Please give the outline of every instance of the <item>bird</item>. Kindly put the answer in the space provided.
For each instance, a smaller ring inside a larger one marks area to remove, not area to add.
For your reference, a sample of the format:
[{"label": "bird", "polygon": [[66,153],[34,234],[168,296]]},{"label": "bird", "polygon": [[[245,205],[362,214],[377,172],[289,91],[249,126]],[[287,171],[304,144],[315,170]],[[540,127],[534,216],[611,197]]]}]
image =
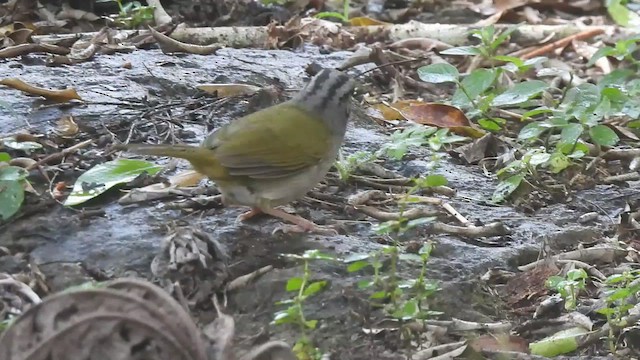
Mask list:
[{"label": "bird", "polygon": [[223,206],[245,206],[251,209],[238,216],[237,221],[245,221],[261,213],[273,216],[292,224],[277,228],[286,232],[304,232],[331,235],[338,234],[333,228],[318,225],[311,221],[278,208],[303,197],[323,179],[333,164],[343,143],[350,114],[350,104],[356,85],[355,80],[344,71],[326,68],[319,71],[300,91],[287,101],[257,111],[234,120],[208,134],[199,146],[183,144],[119,144],[114,148],[137,154],[174,157],[188,160],[194,169],[214,182],[221,193]]}]

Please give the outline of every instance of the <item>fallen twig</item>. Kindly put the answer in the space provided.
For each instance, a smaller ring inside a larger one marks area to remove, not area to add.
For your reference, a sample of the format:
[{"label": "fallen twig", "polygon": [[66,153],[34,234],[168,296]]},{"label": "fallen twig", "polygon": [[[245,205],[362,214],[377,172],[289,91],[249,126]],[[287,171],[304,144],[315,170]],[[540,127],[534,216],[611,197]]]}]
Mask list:
[{"label": "fallen twig", "polygon": [[96,140],[93,139],[89,139],[84,141],[58,152],[49,155],[41,159],[35,163],[26,168],[27,171],[31,170],[36,167],[39,166],[50,163],[50,162],[60,160],[71,153],[83,148],[91,144]]},{"label": "fallen twig", "polygon": [[627,251],[623,249],[611,247],[594,247],[590,248],[571,251],[553,256],[549,259],[541,259],[531,263],[517,267],[521,271],[527,271],[532,269],[535,267],[548,261],[567,260],[577,260],[588,264],[597,262],[604,263],[610,263],[627,254]]},{"label": "fallen twig", "polygon": [[242,288],[246,286],[257,278],[273,270],[273,266],[269,265],[256,270],[251,273],[240,276],[229,282],[225,288],[226,291],[233,291]]},{"label": "fallen twig", "polygon": [[535,49],[529,52],[522,55],[520,59],[530,59],[535,57],[544,55],[556,49],[565,47],[575,40],[584,40],[606,32],[603,28],[592,28],[580,32],[576,34],[572,34],[554,42]]}]

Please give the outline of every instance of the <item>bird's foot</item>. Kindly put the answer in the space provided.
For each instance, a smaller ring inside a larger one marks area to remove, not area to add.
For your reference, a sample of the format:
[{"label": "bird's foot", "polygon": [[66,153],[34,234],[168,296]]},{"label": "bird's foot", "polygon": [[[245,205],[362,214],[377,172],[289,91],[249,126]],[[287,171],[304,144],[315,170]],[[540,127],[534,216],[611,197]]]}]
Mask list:
[{"label": "bird's foot", "polygon": [[311,221],[299,216],[290,214],[280,209],[262,209],[262,212],[282,219],[293,224],[294,225],[282,225],[276,228],[273,233],[281,232],[286,233],[298,233],[302,232],[309,233],[314,233],[322,235],[331,236],[338,235],[338,232],[334,229],[330,227],[318,225]]},{"label": "bird's foot", "polygon": [[236,218],[236,223],[245,221],[250,219],[259,214],[263,213],[261,209],[257,208],[252,208],[252,209],[241,214]]}]

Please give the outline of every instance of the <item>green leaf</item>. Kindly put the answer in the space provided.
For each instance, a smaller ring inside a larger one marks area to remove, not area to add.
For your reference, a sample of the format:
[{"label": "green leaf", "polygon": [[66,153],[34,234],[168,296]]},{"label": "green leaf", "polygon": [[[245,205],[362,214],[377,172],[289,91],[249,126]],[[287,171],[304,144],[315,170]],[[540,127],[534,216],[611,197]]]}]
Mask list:
[{"label": "green leaf", "polygon": [[459,46],[461,47],[456,47],[444,50],[440,52],[440,54],[445,55],[464,55],[462,56],[471,55],[480,55],[481,53],[480,49],[478,47],[474,46]]},{"label": "green leaf", "polygon": [[305,326],[310,329],[315,329],[317,326],[318,320],[308,320],[305,322]]},{"label": "green leaf", "polygon": [[598,87],[602,89],[606,87],[616,86],[620,86],[622,84],[626,83],[629,78],[635,75],[635,72],[629,69],[616,69],[611,72],[603,76],[598,82]]},{"label": "green leaf", "polygon": [[601,91],[602,97],[607,99],[613,103],[620,103],[628,101],[628,96],[620,89],[616,87],[603,87]]},{"label": "green leaf", "polygon": [[574,144],[580,137],[585,128],[580,124],[574,123],[570,123],[562,128],[561,135],[561,142],[565,144]]},{"label": "green leaf", "polygon": [[495,60],[502,61],[510,63],[512,63],[516,68],[517,69],[524,66],[525,62],[521,59],[517,57],[511,56],[501,55],[497,55],[492,58]]},{"label": "green leaf", "polygon": [[512,193],[518,188],[524,178],[524,174],[516,174],[500,182],[497,186],[494,192],[492,198],[492,202],[499,203],[503,201]]},{"label": "green leaf", "polygon": [[461,85],[455,92],[452,98],[452,105],[462,106],[466,105],[477,98],[493,85],[496,75],[496,71],[485,69],[476,69],[462,80]]},{"label": "green leaf", "polygon": [[545,285],[550,289],[556,290],[562,287],[562,285],[561,285],[565,280],[564,278],[560,276],[554,275],[555,276],[551,276],[545,281]]},{"label": "green leaf", "polygon": [[343,259],[343,262],[348,263],[355,262],[368,259],[370,258],[370,255],[366,253],[357,253],[349,255]]},{"label": "green leaf", "polygon": [[543,133],[548,129],[543,127],[537,122],[533,122],[524,126],[521,130],[518,135],[518,140],[526,140],[537,139]]},{"label": "green leaf", "polygon": [[375,284],[374,283],[372,280],[360,280],[362,281],[358,281],[357,284],[358,289],[365,289],[370,287]]},{"label": "green leaf", "polygon": [[399,310],[393,313],[394,317],[405,320],[413,319],[418,313],[419,309],[418,304],[416,300],[413,299],[406,302],[401,309],[397,309]]},{"label": "green leaf", "polygon": [[387,295],[388,294],[384,291],[379,291],[374,293],[369,297],[372,299],[384,299]]},{"label": "green leaf", "polygon": [[420,184],[424,184],[423,186],[427,187],[431,187],[444,186],[448,184],[448,181],[445,176],[437,174],[432,174],[434,175],[429,175],[425,177],[425,181]]},{"label": "green leaf", "polygon": [[567,279],[575,281],[579,280],[583,280],[588,278],[588,276],[585,270],[583,269],[572,269],[567,272]]},{"label": "green leaf", "polygon": [[607,300],[611,302],[623,299],[625,299],[635,294],[627,288],[620,288],[622,289],[617,289],[607,296]]},{"label": "green leaf", "polygon": [[617,144],[620,140],[618,136],[612,129],[605,125],[596,125],[589,130],[589,134],[592,140],[596,143],[601,146],[613,146]]},{"label": "green leaf", "polygon": [[19,210],[24,200],[24,189],[21,181],[8,181],[4,180],[0,182],[0,218],[7,220]]},{"label": "green leaf", "polygon": [[359,261],[351,263],[347,268],[347,271],[351,273],[354,272],[356,272],[370,265],[367,261]]},{"label": "green leaf", "polygon": [[422,262],[422,259],[420,255],[409,253],[404,253],[399,255],[399,259],[405,261],[409,261]]},{"label": "green leaf", "polygon": [[29,151],[33,150],[40,149],[43,147],[40,143],[29,141],[27,141],[19,142],[9,138],[10,139],[5,139],[2,141],[5,146],[12,149],[16,150]]},{"label": "green leaf", "polygon": [[131,181],[144,172],[154,175],[160,171],[162,167],[146,161],[127,159],[118,159],[97,165],[86,172],[79,177],[76,182],[71,193],[64,203],[65,206],[72,206],[80,204],[92,199],[117,185]]},{"label": "green leaf", "polygon": [[0,162],[8,162],[11,160],[11,156],[8,153],[4,152],[0,152]]},{"label": "green leaf", "polygon": [[323,280],[319,281],[317,281],[310,284],[308,286],[303,292],[303,296],[311,296],[317,293],[323,289],[327,284],[327,281]]},{"label": "green leaf", "polygon": [[484,129],[490,131],[498,131],[502,128],[497,122],[492,119],[480,119],[479,121],[478,119],[478,124]]},{"label": "green leaf", "polygon": [[523,82],[517,84],[503,93],[495,97],[492,102],[492,106],[497,106],[514,105],[522,103],[526,101],[530,98],[541,93],[543,91],[548,88],[548,84],[539,80],[532,80]]},{"label": "green leaf", "polygon": [[616,312],[615,309],[609,308],[600,308],[602,309],[597,309],[596,312],[606,316],[608,315],[611,316],[615,315]]},{"label": "green leaf", "polygon": [[537,153],[530,156],[529,163],[531,165],[536,166],[544,164],[550,159],[551,155],[547,153]]},{"label": "green leaf", "polygon": [[522,116],[522,120],[528,120],[533,117],[538,115],[551,113],[554,111],[553,110],[547,107],[541,107],[525,112]]},{"label": "green leaf", "polygon": [[601,97],[600,91],[596,85],[589,83],[584,83],[568,90],[561,106],[561,109],[564,108],[568,116],[573,116],[585,124],[588,120],[588,117],[593,115],[593,109],[600,103]]},{"label": "green leaf", "polygon": [[612,19],[619,25],[624,27],[628,26],[631,18],[631,13],[629,9],[621,3],[621,0],[612,0],[607,7],[607,10]]},{"label": "green leaf", "polygon": [[23,168],[15,166],[5,166],[0,168],[0,181],[6,180],[7,181],[17,181],[24,180],[28,176],[28,172]]},{"label": "green leaf", "polygon": [[422,81],[434,83],[457,82],[459,77],[459,73],[456,67],[446,63],[439,63],[425,66],[418,68],[417,72],[419,77]]},{"label": "green leaf", "polygon": [[335,256],[323,253],[316,249],[311,249],[313,250],[308,250],[303,253],[302,258],[306,259],[321,260],[336,260]]},{"label": "green leaf", "polygon": [[548,164],[550,168],[552,173],[556,174],[562,171],[571,165],[571,161],[569,157],[560,152],[554,152],[551,156]]},{"label": "green leaf", "polygon": [[586,334],[590,331],[581,327],[574,327],[560,331],[553,335],[536,342],[530,343],[529,347],[531,354],[548,357],[554,357],[558,355],[570,353],[578,349],[578,337]]},{"label": "green leaf", "polygon": [[594,54],[589,60],[586,67],[590,67],[594,65],[596,61],[603,57],[608,56],[616,52],[615,51],[612,47],[605,46],[597,50]]},{"label": "green leaf", "polygon": [[303,283],[303,279],[300,277],[295,277],[289,279],[286,284],[286,291],[290,292],[294,291],[298,291],[301,287]]},{"label": "green leaf", "polygon": [[605,283],[608,284],[616,284],[627,280],[627,277],[621,274],[613,274],[606,278]]}]

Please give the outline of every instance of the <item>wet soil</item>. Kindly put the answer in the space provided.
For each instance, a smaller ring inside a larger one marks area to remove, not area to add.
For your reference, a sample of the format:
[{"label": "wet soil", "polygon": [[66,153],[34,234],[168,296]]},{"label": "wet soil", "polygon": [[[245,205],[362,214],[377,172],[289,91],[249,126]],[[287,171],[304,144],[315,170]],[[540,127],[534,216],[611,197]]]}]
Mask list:
[{"label": "wet soil", "polygon": [[[347,209],[320,207],[316,203],[303,201],[292,204],[298,213],[319,222],[344,221],[344,234],[334,237],[300,234],[272,234],[279,221],[263,216],[238,225],[234,218],[246,209],[214,207],[189,211],[169,209],[167,203],[173,199],[123,206],[117,204],[117,191],[89,204],[94,214],[66,208],[53,201],[30,198],[23,213],[10,222],[0,225],[0,245],[15,253],[28,253],[22,262],[11,256],[0,256],[0,272],[15,272],[25,268],[27,259],[40,267],[53,292],[88,280],[131,275],[153,278],[149,265],[161,250],[170,223],[199,227],[222,245],[229,256],[230,279],[272,264],[274,269],[249,286],[229,294],[229,308],[236,319],[239,342],[249,343],[271,338],[293,342],[298,334],[294,328],[269,326],[274,313],[283,307],[274,304],[286,297],[285,284],[288,279],[301,273],[299,266],[280,255],[318,249],[339,256],[370,252],[382,247],[386,240],[370,229],[376,220],[356,216]],[[211,56],[167,56],[156,50],[138,51],[128,54],[96,57],[93,61],[68,67],[47,67],[39,56],[0,62],[0,74],[51,88],[73,86],[88,104],[63,107],[50,105],[7,88],[0,88],[0,97],[12,110],[0,112],[0,133],[8,134],[29,128],[35,133],[49,133],[62,116],[71,114],[89,138],[107,135],[106,129],[119,129],[116,133],[123,141],[131,122],[138,120],[142,111],[109,104],[145,99],[160,103],[196,97],[195,84],[218,82],[239,82],[266,85],[280,84],[287,88],[298,88],[308,79],[303,70],[312,62],[334,67],[350,53],[340,52],[324,55],[310,46],[303,52],[224,49]],[[429,150],[417,151],[413,160],[384,165],[406,176],[430,173],[444,174],[458,194],[449,203],[471,221],[485,224],[502,220],[511,230],[511,235],[479,241],[447,235],[429,235],[417,228],[400,238],[403,242],[433,240],[437,243],[429,264],[428,278],[440,281],[442,289],[433,301],[433,310],[444,311],[442,318],[455,317],[472,321],[493,321],[508,317],[499,301],[483,291],[483,284],[479,279],[489,268],[508,268],[537,259],[543,241],[553,237],[569,248],[580,242],[600,238],[612,230],[611,219],[621,212],[626,198],[634,194],[634,190],[613,186],[601,186],[576,193],[565,203],[552,204],[533,213],[525,214],[509,206],[491,206],[487,202],[497,182],[474,166],[458,165],[445,158],[435,170],[430,170]],[[380,319],[380,314],[369,308],[354,284],[367,274],[349,274],[341,263],[319,262],[312,266],[314,278],[328,280],[328,288],[306,303],[306,317],[320,320],[320,328],[312,334],[319,347],[344,359],[401,359],[397,335],[366,336],[361,329]],[[387,139],[387,132],[366,117],[358,117],[350,124],[344,149],[346,153],[379,148]],[[214,112],[212,123],[225,122],[247,111],[248,100],[233,100]],[[197,143],[212,125],[192,120],[176,138],[180,141]],[[347,196],[365,188],[360,185],[328,182],[317,191]],[[599,218],[584,226],[577,222],[578,216],[591,211],[599,212]],[[420,271],[416,264],[402,263],[399,272],[408,278]],[[85,159],[84,166],[104,160],[104,147],[96,146],[93,159]],[[87,169],[70,168],[61,176],[71,181]],[[196,313],[199,321],[204,322],[213,316],[212,311],[204,309]],[[178,170],[188,169],[187,163],[179,163]],[[49,186],[42,181],[33,181],[42,188]]]}]

